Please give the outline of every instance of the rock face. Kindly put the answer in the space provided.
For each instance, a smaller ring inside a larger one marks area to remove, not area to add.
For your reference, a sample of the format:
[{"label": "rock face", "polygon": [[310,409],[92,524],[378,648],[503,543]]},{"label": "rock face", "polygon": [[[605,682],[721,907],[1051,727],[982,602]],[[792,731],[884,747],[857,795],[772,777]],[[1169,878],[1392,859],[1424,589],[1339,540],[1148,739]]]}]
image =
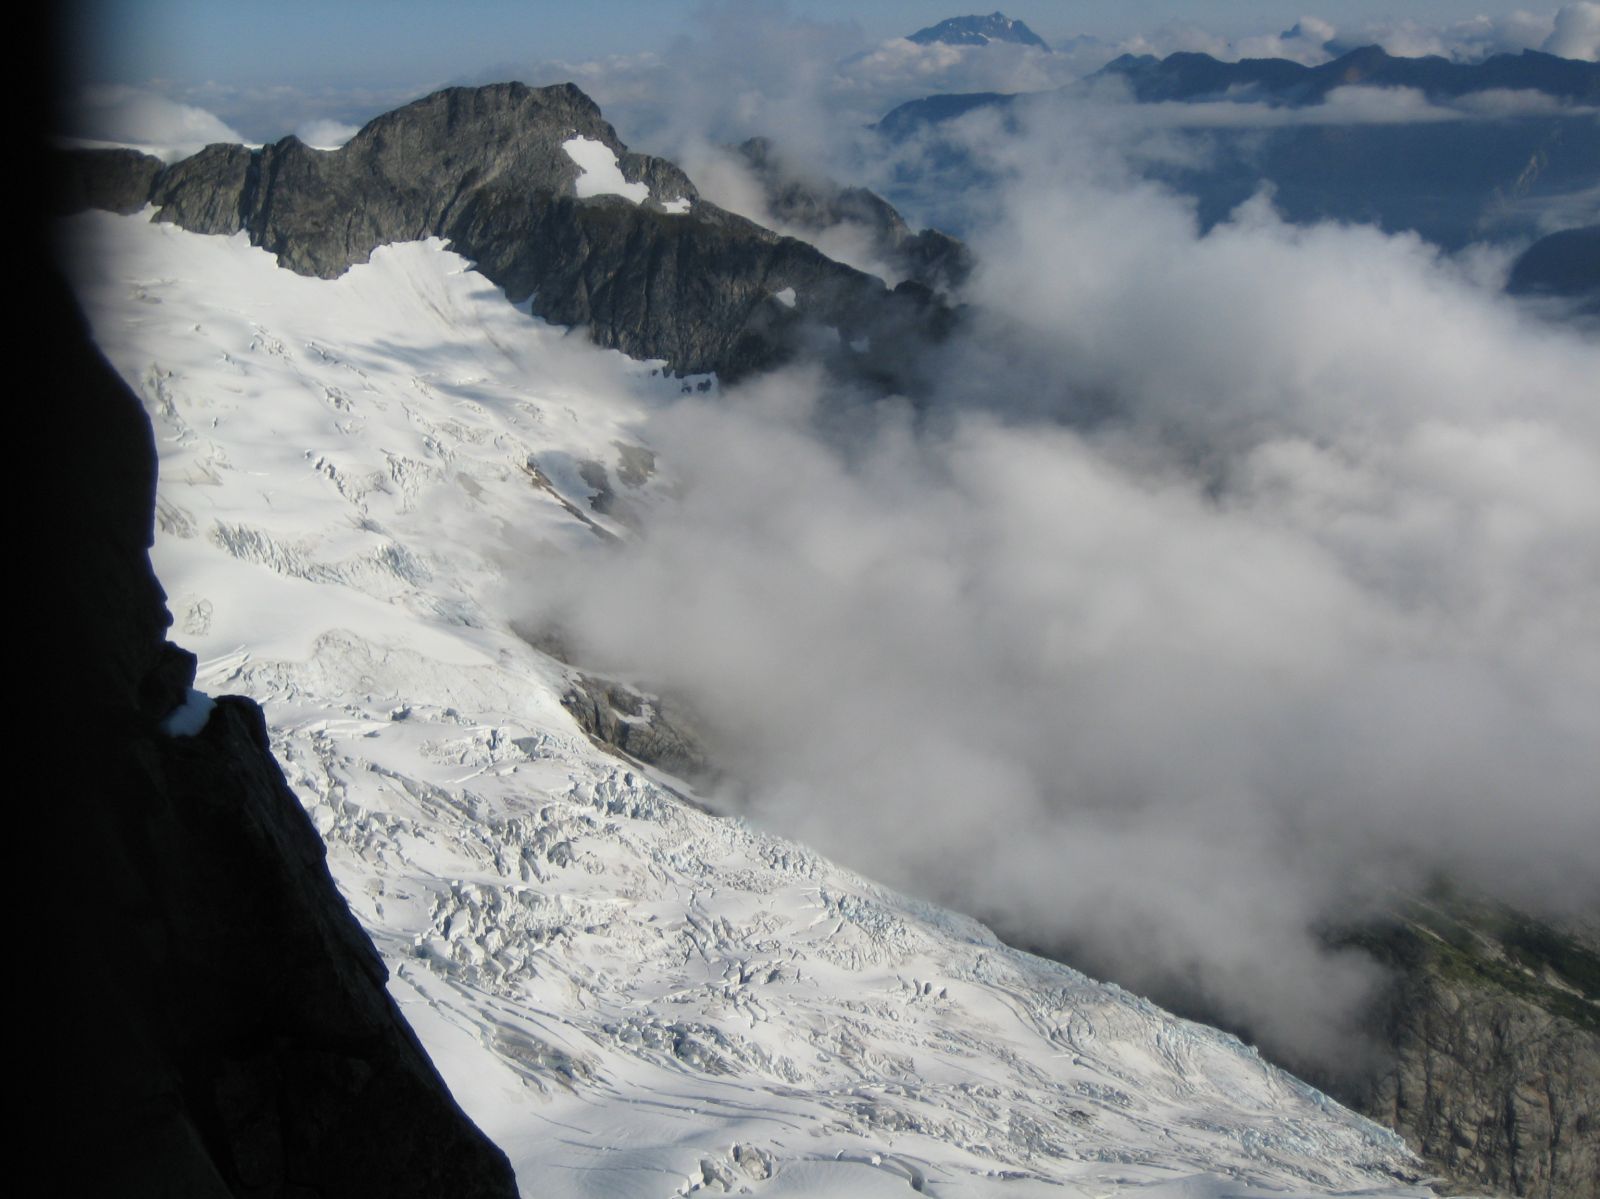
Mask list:
[{"label": "rock face", "polygon": [[1387,1061],[1360,1080],[1329,1083],[1335,1096],[1401,1132],[1419,1153],[1460,1187],[1545,1199],[1586,1199],[1600,1192],[1600,946],[1581,930],[1557,928],[1492,904],[1413,905],[1405,918],[1351,937],[1396,972],[1393,986],[1373,1014],[1372,1027],[1386,1050]]},{"label": "rock face", "polygon": [[[807,244],[777,235],[700,199],[690,180],[670,162],[628,152],[592,101],[572,84],[535,89],[514,83],[443,91],[375,119],[338,151],[316,151],[292,137],[258,150],[218,144],[166,169],[132,164],[118,152],[76,151],[70,155],[82,202],[128,210],[146,172],[157,218],[202,233],[246,232],[298,274],[335,277],[385,243],[442,236],[515,300],[530,299],[532,313],[558,324],[586,326],[595,342],[642,359],[665,359],[678,374],[716,371],[728,380],[779,364],[824,332],[836,365],[896,390],[917,390],[915,343],[944,335],[951,314],[926,288],[910,282],[890,291],[879,280],[831,260]],[[642,204],[610,194],[580,198],[575,183],[583,172],[562,145],[574,136],[600,143],[614,153],[623,179],[649,188]],[[798,299],[793,308],[773,298],[791,288]]]},{"label": "rock face", "polygon": [[49,1165],[49,1193],[136,1196],[516,1196],[510,1164],[459,1109],[385,989],[386,969],[346,906],[325,867],[323,845],[271,756],[261,709],[237,697],[218,701],[196,736],[169,736],[160,722],[188,699],[195,659],[163,640],[170,618],[146,554],[153,533],[156,455],[150,424],[139,404],[92,347],[63,286],[42,271],[53,402],[72,416],[74,459],[48,475],[40,497],[51,518],[52,595],[37,635],[51,657],[30,697],[40,708],[45,757],[37,852],[71,848],[52,882],[44,960],[29,969],[47,988],[28,1032],[51,1058],[40,1072],[45,1145],[33,1148]]},{"label": "rock face", "polygon": [[654,765],[685,780],[704,782],[713,776],[712,768],[691,723],[677,709],[656,697],[615,681],[574,672],[572,683],[561,701],[577,722],[594,740],[621,752],[626,758]]},{"label": "rock face", "polygon": [[865,188],[841,186],[833,180],[804,174],[788,163],[767,138],[752,138],[735,148],[735,152],[751,170],[763,188],[770,212],[783,224],[815,235],[842,225],[853,225],[867,232],[874,255],[906,277],[937,292],[948,292],[960,286],[972,272],[972,256],[964,243],[933,228],[913,233],[898,211],[879,195]]},{"label": "rock face", "polygon": [[[1263,1046],[1265,1055],[1347,1106],[1396,1131],[1449,1186],[1440,1193],[1488,1194],[1546,1199],[1591,1199],[1600,1192],[1600,926],[1571,924],[1558,926],[1485,898],[1445,893],[1411,900],[1361,927],[1324,930],[1331,949],[1363,951],[1387,969],[1389,982],[1360,1017],[1367,1044],[1352,1047],[1340,1063],[1297,1056],[1292,1045]],[[1254,1032],[1178,980],[1141,989],[1168,1009],[1254,1041]],[[1074,965],[1101,966],[1087,946],[1036,946]]]},{"label": "rock face", "polygon": [[[577,668],[575,648],[562,631],[552,626],[516,628],[524,641],[568,666],[568,684],[560,702],[594,743],[633,762],[654,765],[686,781],[701,784],[714,783],[720,775],[704,745],[704,739],[685,703],[641,690],[625,682]],[[698,805],[697,801],[681,796],[687,802]]]},{"label": "rock face", "polygon": [[111,149],[85,153],[69,153],[62,156],[58,179],[59,193],[57,202],[63,212],[72,213],[89,209],[101,209],[123,214],[136,213],[147,204],[162,166],[160,159],[129,149]]}]

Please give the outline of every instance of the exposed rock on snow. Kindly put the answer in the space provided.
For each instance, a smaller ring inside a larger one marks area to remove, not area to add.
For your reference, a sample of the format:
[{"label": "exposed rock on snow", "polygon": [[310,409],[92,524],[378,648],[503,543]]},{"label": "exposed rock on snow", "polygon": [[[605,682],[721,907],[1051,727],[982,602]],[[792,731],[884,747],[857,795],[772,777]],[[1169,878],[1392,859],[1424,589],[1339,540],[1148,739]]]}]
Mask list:
[{"label": "exposed rock on snow", "polygon": [[695,733],[679,712],[668,712],[659,697],[646,695],[626,685],[575,672],[573,683],[561,700],[582,729],[603,744],[611,746],[633,760],[658,767],[669,774],[694,782],[704,781],[711,767]]},{"label": "exposed rock on snow", "polygon": [[1594,1194],[1600,1180],[1600,1004],[1600,942],[1593,931],[1545,924],[1496,905],[1458,900],[1418,903],[1389,923],[1362,930],[1357,941],[1395,971],[1395,981],[1374,1014],[1374,1032],[1388,1054],[1365,1075],[1339,1084],[1340,1095],[1401,1132],[1459,1186],[1527,1196],[1581,1197]]}]

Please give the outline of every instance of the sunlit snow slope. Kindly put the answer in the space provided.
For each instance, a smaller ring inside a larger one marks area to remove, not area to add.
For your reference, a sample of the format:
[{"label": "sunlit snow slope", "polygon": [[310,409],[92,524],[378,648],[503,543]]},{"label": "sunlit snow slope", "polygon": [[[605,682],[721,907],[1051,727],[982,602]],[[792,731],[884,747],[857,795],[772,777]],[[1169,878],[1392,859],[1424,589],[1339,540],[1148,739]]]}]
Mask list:
[{"label": "sunlit snow slope", "polygon": [[[528,1196],[669,1196],[700,1190],[760,1195],[1046,1195],[1418,1192],[1395,1181],[1415,1167],[1398,1140],[1274,1069],[1230,1037],[1176,1019],[1124,992],[1001,945],[981,925],[877,887],[792,843],[686,806],[651,778],[592,747],[560,705],[565,668],[519,639],[510,623],[530,546],[572,547],[625,530],[589,513],[582,461],[614,466],[652,407],[671,403],[683,384],[530,319],[437,242],[386,247],[336,282],[294,276],[242,239],[199,236],[136,217],[89,214],[70,220],[77,286],[102,347],[148,405],[162,452],[156,565],[177,620],[173,638],[201,655],[200,688],[251,695],[266,707],[279,760],[328,844],[331,869],[393,971],[390,987],[467,1111],[510,1154]],[[637,504],[668,502],[671,463],[629,497]]]}]

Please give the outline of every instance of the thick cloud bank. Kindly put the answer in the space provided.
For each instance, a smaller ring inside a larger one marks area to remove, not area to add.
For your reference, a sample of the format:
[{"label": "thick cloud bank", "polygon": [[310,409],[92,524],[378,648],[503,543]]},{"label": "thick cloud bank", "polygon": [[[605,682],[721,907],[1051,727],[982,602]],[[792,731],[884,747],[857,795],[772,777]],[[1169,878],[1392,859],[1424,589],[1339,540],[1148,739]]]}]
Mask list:
[{"label": "thick cloud bank", "polygon": [[889,882],[979,913],[1032,944],[1067,946],[1128,984],[1203,995],[1272,1044],[1332,1053],[1372,975],[1356,958],[1329,956],[1313,933],[1445,872],[1525,902],[1563,909],[1600,902],[1600,537],[1600,347],[1593,334],[1540,323],[1419,240],[1354,226],[1288,227],[1263,196],[1202,237],[1187,206],[1150,185],[1125,182],[1055,124],[1017,143],[978,249],[972,326],[942,353],[944,388],[929,407],[851,401],[804,371],[770,378],[716,398],[688,397],[644,432],[682,488],[631,545],[536,573],[540,614],[566,624],[590,661],[689,698],[731,780],[727,802]]}]

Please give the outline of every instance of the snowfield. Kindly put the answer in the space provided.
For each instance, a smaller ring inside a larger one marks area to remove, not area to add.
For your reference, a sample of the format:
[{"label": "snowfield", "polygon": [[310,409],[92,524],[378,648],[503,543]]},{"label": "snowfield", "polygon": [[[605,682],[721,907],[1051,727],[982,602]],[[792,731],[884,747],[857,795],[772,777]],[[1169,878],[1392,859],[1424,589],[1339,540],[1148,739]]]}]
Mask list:
[{"label": "snowfield", "polygon": [[662,1198],[702,1192],[781,1196],[1091,1196],[1420,1195],[1414,1161],[1397,1138],[1272,1067],[1231,1037],[1178,1019],[1126,992],[1002,945],[978,923],[876,886],[793,843],[681,802],[666,781],[596,749],[560,705],[568,672],[512,629],[529,547],[569,548],[629,529],[589,509],[595,462],[634,506],[671,502],[671,468],[630,487],[617,467],[648,413],[678,396],[684,382],[532,319],[439,242],[388,246],[335,282],[296,277],[243,239],[199,236],[148,219],[89,213],[63,224],[78,252],[74,280],[102,348],[148,407],[161,451],[156,563],[176,620],[172,638],[201,655],[200,692],[248,694],[265,707],[279,761],[327,844],[332,872],[391,969],[390,987],[465,1109],[510,1156],[527,1195]]}]

